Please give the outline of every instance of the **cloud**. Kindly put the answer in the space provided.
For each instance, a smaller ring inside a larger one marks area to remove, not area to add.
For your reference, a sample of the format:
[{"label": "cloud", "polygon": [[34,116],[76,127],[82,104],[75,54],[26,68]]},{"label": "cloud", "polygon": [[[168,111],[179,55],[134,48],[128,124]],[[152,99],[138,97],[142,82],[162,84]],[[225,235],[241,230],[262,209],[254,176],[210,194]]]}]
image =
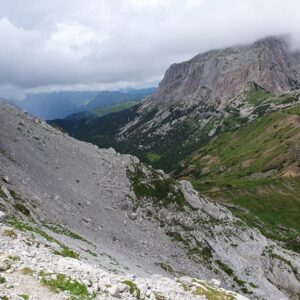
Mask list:
[{"label": "cloud", "polygon": [[115,88],[127,86],[143,86],[155,84],[161,79],[165,70],[171,63],[186,60],[199,53],[210,49],[251,42],[264,36],[278,34],[290,34],[294,48],[300,48],[300,19],[298,15],[300,8],[300,2],[296,0],[185,0],[91,0],[87,1],[73,0],[46,0],[42,1],[26,0],[1,0],[0,25],[0,94],[4,95],[21,94],[28,91],[75,89],[94,89]]}]

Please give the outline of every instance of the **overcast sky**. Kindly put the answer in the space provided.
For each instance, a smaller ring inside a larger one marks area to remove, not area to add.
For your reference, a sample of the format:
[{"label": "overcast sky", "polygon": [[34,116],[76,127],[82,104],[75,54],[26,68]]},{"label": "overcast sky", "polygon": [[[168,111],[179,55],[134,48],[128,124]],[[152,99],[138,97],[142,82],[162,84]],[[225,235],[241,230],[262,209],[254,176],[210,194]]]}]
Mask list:
[{"label": "overcast sky", "polygon": [[300,47],[300,0],[85,0],[0,0],[0,96],[9,97],[17,97],[28,91],[112,89],[123,87],[144,87],[156,85],[162,77],[166,69],[171,63],[189,59],[200,52],[214,48],[228,46],[239,43],[247,43],[268,35],[290,34],[295,47]]}]

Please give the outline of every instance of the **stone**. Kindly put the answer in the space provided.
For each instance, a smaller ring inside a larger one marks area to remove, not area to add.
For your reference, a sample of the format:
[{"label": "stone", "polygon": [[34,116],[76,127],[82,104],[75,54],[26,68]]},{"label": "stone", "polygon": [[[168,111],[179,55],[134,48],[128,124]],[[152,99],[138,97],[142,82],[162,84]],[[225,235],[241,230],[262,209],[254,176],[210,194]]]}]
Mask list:
[{"label": "stone", "polygon": [[109,288],[108,287],[108,292],[114,297],[120,299],[121,299],[121,295],[119,289],[118,290],[118,285],[115,285],[113,286]]},{"label": "stone", "polygon": [[221,283],[220,281],[216,279],[212,279],[211,282],[214,286],[218,287],[222,284]]},{"label": "stone", "polygon": [[131,220],[136,220],[138,217],[137,213],[131,213],[130,212],[129,217]]},{"label": "stone", "polygon": [[5,213],[2,211],[0,211],[0,223],[3,222],[5,217]]},{"label": "stone", "polygon": [[10,184],[11,182],[10,183],[10,178],[8,176],[4,176],[2,179],[5,183]]},{"label": "stone", "polygon": [[1,253],[0,254],[0,272],[3,272],[8,270],[11,266],[11,262],[9,258],[9,255]]},{"label": "stone", "polygon": [[56,280],[57,279],[57,275],[55,274],[53,274],[49,277],[53,280]]},{"label": "stone", "polygon": [[212,137],[216,132],[216,128],[213,128],[208,134],[209,137]]},{"label": "stone", "polygon": [[118,288],[119,293],[122,293],[130,289],[129,288],[127,285],[126,285],[122,283],[118,283],[117,286],[117,290]]}]

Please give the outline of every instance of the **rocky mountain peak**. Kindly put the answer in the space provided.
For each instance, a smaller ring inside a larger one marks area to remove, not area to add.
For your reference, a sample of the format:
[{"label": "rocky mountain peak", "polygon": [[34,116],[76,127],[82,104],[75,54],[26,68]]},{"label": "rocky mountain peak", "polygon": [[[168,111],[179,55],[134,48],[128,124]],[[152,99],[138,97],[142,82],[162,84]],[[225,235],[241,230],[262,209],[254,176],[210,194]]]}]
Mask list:
[{"label": "rocky mountain peak", "polygon": [[286,38],[276,37],[268,37],[261,39],[250,45],[237,46],[218,50],[213,50],[197,55],[187,62],[172,64],[168,69],[155,94],[151,99],[155,101],[170,104],[178,102],[183,102],[186,104],[191,104],[207,102],[216,107],[225,102],[237,96],[249,86],[249,83],[255,83],[270,92],[277,94],[287,91],[300,88],[299,63],[299,55],[292,52]]},{"label": "rocky mountain peak", "polygon": [[273,48],[273,49],[277,47],[280,48],[288,48],[289,46],[288,37],[284,36],[267,36],[269,37],[262,38],[258,40],[253,43],[253,47],[269,47]]}]

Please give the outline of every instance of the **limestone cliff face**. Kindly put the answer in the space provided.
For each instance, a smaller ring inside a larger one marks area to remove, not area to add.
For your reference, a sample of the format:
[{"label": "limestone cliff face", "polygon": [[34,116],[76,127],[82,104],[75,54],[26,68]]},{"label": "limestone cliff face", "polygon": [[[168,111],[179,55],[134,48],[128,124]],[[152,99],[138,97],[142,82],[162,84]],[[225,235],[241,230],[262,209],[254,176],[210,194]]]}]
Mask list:
[{"label": "limestone cliff face", "polygon": [[286,41],[280,38],[270,37],[258,41],[251,45],[234,47],[220,50],[213,50],[196,56],[188,61],[171,65],[167,71],[156,92],[152,100],[169,104],[176,102],[194,103],[195,102],[200,103],[209,99],[215,107],[238,95],[247,88],[249,84],[254,82],[270,92],[279,93],[286,91],[297,89],[300,87],[299,66],[300,62],[299,53],[292,53]]}]

